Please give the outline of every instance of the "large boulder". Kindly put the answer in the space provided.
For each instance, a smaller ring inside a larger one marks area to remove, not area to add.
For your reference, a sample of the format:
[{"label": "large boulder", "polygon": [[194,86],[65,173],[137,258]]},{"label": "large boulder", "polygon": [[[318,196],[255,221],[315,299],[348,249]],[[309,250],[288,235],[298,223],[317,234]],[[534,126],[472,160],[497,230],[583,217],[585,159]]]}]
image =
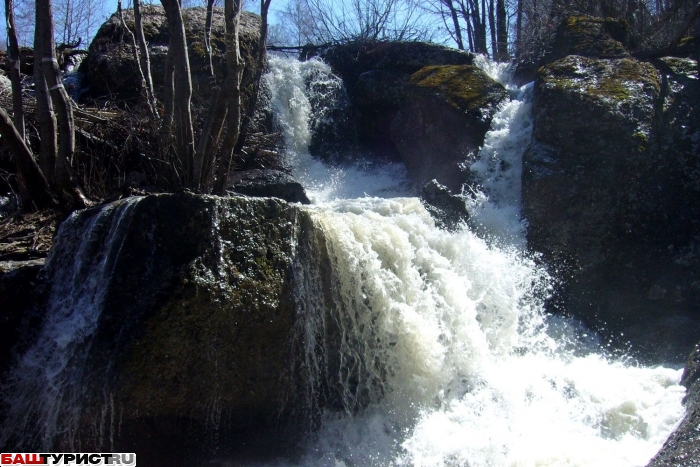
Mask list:
[{"label": "large boulder", "polygon": [[[141,82],[133,52],[133,48],[116,12],[99,29],[88,50],[89,54],[82,62],[80,70],[84,73],[90,96],[95,98],[132,99],[140,94]],[[199,100],[208,101],[213,88],[204,45],[204,36],[206,9],[202,7],[183,9],[183,20],[185,27],[195,103]],[[142,9],[143,27],[150,54],[152,78],[158,95],[164,83],[165,63],[170,37],[164,9],[159,5],[144,5]],[[241,54],[246,66],[242,82],[249,83],[257,60],[260,37],[260,16],[247,12],[242,12],[240,22],[240,42]],[[214,70],[220,79],[225,68],[225,28],[223,7],[215,7],[212,21],[211,40]],[[134,19],[133,10],[123,10],[125,23],[130,30],[134,31]],[[244,94],[251,91],[244,88]]]},{"label": "large boulder", "polygon": [[628,58],[600,59],[571,55],[540,69],[535,83],[533,143],[524,157],[523,192],[523,214],[529,221],[528,240],[531,248],[541,253],[565,283],[555,302],[623,348],[631,340],[643,358],[653,361],[679,361],[695,341],[700,327],[698,278],[697,235],[700,231],[700,179],[698,175],[700,147],[700,110],[697,106],[700,84],[696,77],[697,63],[687,59],[663,59],[653,64]]},{"label": "large boulder", "polygon": [[[143,465],[204,464],[210,459],[274,454],[276,448],[294,440],[301,420],[308,429],[308,421],[324,407],[309,408],[300,375],[304,329],[297,301],[305,298],[297,291],[299,277],[295,272],[309,253],[311,221],[305,212],[278,199],[198,196],[186,192],[127,199],[75,214],[63,224],[46,267],[51,289],[42,335],[28,355],[37,355],[57,376],[46,393],[44,371],[32,378],[31,358],[15,370],[18,377],[7,406],[12,407],[0,436],[27,449],[47,448],[45,441],[53,439],[53,449],[65,449],[77,441],[87,451],[137,452]],[[46,400],[60,415],[28,428],[25,417],[40,417]],[[312,264],[321,268],[325,259],[317,257]],[[101,423],[111,417],[119,423]]]},{"label": "large boulder", "polygon": [[346,44],[334,45],[318,51],[322,59],[331,66],[334,73],[341,77],[346,88],[354,112],[360,148],[366,152],[378,157],[398,159],[398,154],[390,138],[390,126],[401,105],[406,99],[406,85],[411,75],[425,66],[436,65],[470,65],[473,61],[473,54],[434,44],[415,42],[354,42]]},{"label": "large boulder", "polygon": [[473,65],[457,65],[453,66],[428,66],[411,75],[405,90],[406,96],[391,126],[391,137],[414,183],[419,187],[434,179],[456,193],[460,193],[464,184],[471,182],[469,166],[475,160],[499,104],[508,96],[503,86],[491,79],[484,71]]},{"label": "large boulder", "polygon": [[244,195],[258,197],[276,197],[292,203],[296,202],[304,204],[311,204],[302,185],[291,175],[285,171],[269,169],[265,170],[261,169],[250,169],[252,170],[238,171],[233,173],[229,180],[229,186],[228,191]]},{"label": "large boulder", "polygon": [[551,41],[550,47],[541,47],[532,55],[524,55],[515,62],[514,81],[521,85],[533,81],[539,68],[570,55],[576,55],[593,58],[630,58],[629,49],[635,45],[626,20],[611,18],[600,18],[581,15],[577,16],[569,16],[563,19],[550,39],[544,41]]},{"label": "large boulder", "polygon": [[599,18],[587,16],[568,16],[559,26],[556,33],[551,53],[548,57],[549,61],[555,61],[570,55],[575,55],[598,58],[620,58],[629,57],[628,48],[633,45],[628,25],[624,20],[612,18]]}]

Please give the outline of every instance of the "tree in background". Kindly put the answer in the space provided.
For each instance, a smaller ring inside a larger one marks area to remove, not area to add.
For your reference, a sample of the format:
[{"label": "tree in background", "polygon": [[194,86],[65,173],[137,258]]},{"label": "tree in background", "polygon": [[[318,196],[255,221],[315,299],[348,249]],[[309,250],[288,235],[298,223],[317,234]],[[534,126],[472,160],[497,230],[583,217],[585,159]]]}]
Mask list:
[{"label": "tree in background", "polygon": [[421,17],[422,11],[417,3],[411,0],[290,0],[278,11],[287,39],[295,45],[313,44],[318,45],[327,43],[353,41],[376,41],[397,40],[401,41],[420,40],[434,40],[437,35],[431,24]]},{"label": "tree in background", "polygon": [[[55,30],[54,41],[58,44],[74,44],[81,43],[85,47],[105,19],[105,10],[108,0],[57,0],[52,3],[52,7]],[[35,0],[14,0],[14,12],[18,41],[21,46],[31,44],[33,40],[35,19]]]},{"label": "tree in background", "polygon": [[[192,128],[191,104],[192,88],[188,53],[181,8],[179,0],[162,0],[170,28],[170,41],[166,68],[164,113],[161,138],[163,154],[170,162],[174,171],[173,182],[202,192],[224,193],[229,174],[233,167],[234,155],[245,137],[248,109],[243,109],[241,102],[241,82],[245,65],[241,57],[239,34],[242,7],[241,0],[225,0],[224,5],[226,32],[225,38],[227,69],[224,82],[219,84],[210,106],[208,118],[197,143]],[[271,0],[262,0],[261,5],[261,42],[260,53],[264,54],[267,31],[267,17]],[[255,80],[259,82],[262,72],[261,68],[254,71]],[[256,82],[254,87],[256,95],[260,84]],[[257,99],[253,96],[253,106]]]},{"label": "tree in background", "polygon": [[697,16],[700,5],[696,0],[575,0],[571,1],[557,0],[518,0],[516,5],[515,42],[514,53],[520,57],[532,57],[541,56],[548,48],[557,26],[568,15],[584,15],[622,19],[626,21],[637,49],[651,51],[665,49],[675,45],[688,30]]}]

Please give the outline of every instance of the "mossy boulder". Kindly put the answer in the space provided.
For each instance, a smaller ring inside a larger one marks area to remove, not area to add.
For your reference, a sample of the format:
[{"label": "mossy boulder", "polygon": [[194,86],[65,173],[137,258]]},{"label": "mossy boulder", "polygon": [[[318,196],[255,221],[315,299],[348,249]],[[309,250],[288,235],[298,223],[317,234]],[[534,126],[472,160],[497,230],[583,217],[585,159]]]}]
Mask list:
[{"label": "mossy boulder", "polygon": [[391,136],[414,183],[419,187],[434,179],[456,193],[461,193],[463,184],[470,183],[470,172],[468,167],[475,159],[499,104],[507,98],[507,93],[503,86],[491,79],[484,71],[473,65],[455,65],[451,66],[430,66],[422,68],[411,76],[406,87],[406,97],[391,126]]},{"label": "mossy boulder", "polygon": [[[133,99],[139,96],[141,84],[132,46],[116,12],[101,26],[89,47],[87,56],[79,68],[85,75],[86,83],[89,87],[88,96],[94,98]],[[204,46],[204,33],[206,9],[202,7],[183,9],[183,19],[187,40],[195,102],[200,101],[208,102],[213,87]],[[142,12],[144,34],[149,47],[152,77],[157,92],[160,96],[164,78],[165,63],[170,37],[164,9],[159,5],[143,5]],[[242,57],[246,66],[243,82],[249,84],[258,57],[260,16],[244,11],[241,16],[240,45]],[[221,79],[225,66],[225,28],[223,7],[215,7],[213,16],[211,37],[213,64],[217,77]],[[123,10],[126,25],[133,32],[135,27],[133,10]],[[244,87],[244,94],[251,92]]]},{"label": "mossy boulder", "polygon": [[342,78],[354,113],[358,136],[358,142],[362,151],[380,158],[399,159],[398,153],[390,138],[390,126],[400,107],[407,98],[406,85],[411,75],[425,66],[436,65],[469,65],[473,63],[473,54],[434,44],[418,42],[354,42],[352,43],[335,45],[314,51],[330,66],[335,74]]},{"label": "mossy boulder", "polygon": [[[109,449],[136,451],[142,463],[154,466],[261,455],[274,455],[275,449],[296,441],[295,434],[307,430],[311,418],[300,370],[304,341],[297,301],[305,299],[296,286],[300,276],[295,272],[308,257],[313,240],[311,219],[304,211],[279,199],[199,196],[184,192],[127,199],[76,214],[64,224],[46,269],[56,293],[51,300],[75,300],[76,308],[91,303],[100,310],[85,309],[95,318],[94,332],[85,337],[88,347],[69,356],[69,365],[80,370],[70,378],[76,378],[60,397],[70,401],[70,387],[79,389],[78,405],[62,406],[62,411],[81,414],[67,439],[56,439],[58,448],[74,441],[97,452]],[[64,277],[74,262],[81,269],[68,277],[70,299],[66,299],[54,279]],[[313,267],[320,268],[325,259],[314,256]],[[113,425],[102,423],[105,417],[119,420]],[[82,287],[73,282],[100,282]],[[85,288],[91,295],[78,296]]]},{"label": "mossy boulder", "polygon": [[631,35],[627,24],[624,20],[609,18],[599,18],[587,16],[570,16],[562,21],[557,30],[551,54],[548,60],[555,61],[570,55],[577,55],[595,58],[618,58],[629,57],[628,48],[631,44]]},{"label": "mossy boulder", "polygon": [[697,64],[686,59],[664,59],[652,64],[627,58],[597,59],[572,55],[539,69],[535,86],[533,105],[533,143],[524,156],[523,191],[523,215],[529,221],[528,240],[530,248],[544,254],[544,258],[558,272],[564,285],[552,306],[570,312],[623,348],[632,340],[642,357],[650,361],[680,361],[700,332],[700,295],[696,239],[700,231],[699,124]]},{"label": "mossy boulder", "polygon": [[583,15],[565,17],[553,33],[549,40],[551,47],[543,47],[539,49],[536,55],[526,55],[515,62],[514,80],[521,85],[533,81],[539,68],[571,55],[577,55],[590,58],[630,58],[630,51],[635,45],[626,20],[611,18],[600,18]]}]

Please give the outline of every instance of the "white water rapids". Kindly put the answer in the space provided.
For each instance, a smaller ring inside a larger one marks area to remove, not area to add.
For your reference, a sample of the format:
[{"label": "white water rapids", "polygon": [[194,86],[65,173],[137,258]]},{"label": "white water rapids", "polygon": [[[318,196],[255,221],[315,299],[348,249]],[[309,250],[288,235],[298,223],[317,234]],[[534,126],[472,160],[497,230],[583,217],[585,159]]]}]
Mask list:
[{"label": "white water rapids", "polygon": [[[288,157],[314,204],[308,208],[317,227],[323,230],[334,271],[342,337],[340,361],[353,366],[333,375],[346,389],[343,400],[347,413],[325,413],[321,426],[293,459],[281,459],[273,465],[360,466],[644,466],[655,453],[683,415],[680,370],[660,367],[646,368],[609,358],[577,323],[544,315],[543,300],[549,292],[549,277],[525,254],[525,227],[520,218],[521,157],[531,135],[530,103],[532,87],[508,88],[512,98],[496,115],[477,162],[470,167],[480,177],[482,190],[466,198],[473,224],[453,233],[438,229],[420,200],[412,196],[404,169],[398,164],[330,168],[308,156],[310,106],[306,92],[309,79],[323,79],[340,86],[324,63],[313,60],[305,62],[272,57],[266,79],[272,91],[272,106],[287,143]],[[496,78],[503,79],[504,70],[481,61],[481,66]],[[318,317],[306,316],[307,326],[318,326]],[[303,313],[322,313],[326,311],[309,307]],[[359,396],[365,399],[364,408],[356,410]]]}]

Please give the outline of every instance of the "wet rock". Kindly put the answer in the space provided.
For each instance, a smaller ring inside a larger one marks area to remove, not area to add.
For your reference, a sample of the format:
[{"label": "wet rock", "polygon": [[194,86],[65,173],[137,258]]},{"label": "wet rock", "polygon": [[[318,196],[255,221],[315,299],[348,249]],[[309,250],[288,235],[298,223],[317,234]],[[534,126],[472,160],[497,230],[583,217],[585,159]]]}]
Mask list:
[{"label": "wet rock", "polygon": [[27,321],[31,319],[30,312],[37,303],[37,290],[41,281],[39,274],[43,268],[45,260],[41,259],[21,261],[6,261],[0,262],[0,376],[4,381],[4,376],[11,364],[16,351],[16,347],[23,339],[28,340],[30,336],[30,327]]},{"label": "wet rock", "polygon": [[[530,223],[528,237],[533,248],[539,251],[559,252],[573,256],[586,265],[602,261],[608,253],[605,245],[612,245],[618,237],[632,234],[625,224],[636,225],[635,219],[622,219],[633,215],[630,206],[642,211],[648,206],[643,200],[648,192],[648,185],[642,182],[644,177],[651,176],[663,158],[650,154],[650,141],[654,125],[655,107],[661,91],[660,77],[652,65],[629,59],[601,60],[570,56],[541,69],[536,82],[533,106],[534,125],[533,138],[535,142],[524,161],[524,214]],[[611,218],[619,218],[619,222],[607,222]]]},{"label": "wet rock", "polygon": [[417,42],[405,42],[359,43],[355,42],[328,47],[318,52],[322,59],[331,66],[334,72],[342,78],[354,112],[360,148],[374,157],[398,160],[398,154],[390,138],[390,126],[402,103],[406,99],[405,88],[411,74],[426,66],[435,65],[470,65],[473,61],[473,54],[433,44]]},{"label": "wet rock", "polygon": [[451,193],[446,187],[440,184],[436,180],[432,180],[422,187],[421,194],[421,200],[434,218],[440,227],[450,230],[455,230],[468,221],[469,217],[469,213],[465,204],[464,199]]},{"label": "wet rock", "polygon": [[[161,466],[251,455],[250,448],[271,456],[279,446],[295,442],[295,434],[305,431],[314,415],[307,410],[299,359],[304,342],[298,321],[295,267],[300,269],[312,242],[310,216],[298,208],[276,198],[259,198],[198,196],[186,192],[127,199],[76,214],[63,224],[46,270],[54,288],[52,303],[74,303],[66,313],[86,313],[77,336],[94,315],[95,329],[84,338],[89,346],[74,342],[67,347],[76,353],[66,355],[66,368],[79,370],[67,372],[58,384],[71,384],[60,390],[61,425],[48,432],[57,450],[76,442],[93,452],[131,448],[145,465]],[[43,437],[17,431],[18,440],[11,440],[27,448],[39,448],[31,443]],[[119,419],[114,425],[100,422],[106,419]],[[322,258],[312,263],[321,268]],[[303,419],[304,429],[295,424]]]},{"label": "wet rock", "polygon": [[414,183],[420,187],[434,178],[453,192],[461,192],[463,184],[470,182],[471,173],[468,167],[475,159],[498,106],[507,96],[506,90],[477,67],[469,65],[452,66],[430,66],[422,69],[412,75],[406,87],[406,98],[391,126],[391,136]]},{"label": "wet rock", "polygon": [[282,199],[288,202],[298,202],[304,204],[311,204],[302,185],[292,176],[285,172],[277,170],[269,170],[255,169],[253,170],[242,171],[233,173],[230,182],[232,185],[229,190],[236,193],[249,196],[262,197],[274,197]]},{"label": "wet rock", "polygon": [[633,45],[631,42],[632,38],[626,21],[612,18],[599,18],[587,16],[568,16],[559,26],[556,33],[551,54],[548,61],[552,62],[570,55],[598,58],[620,58],[629,57],[628,48]]},{"label": "wet rock", "polygon": [[659,452],[650,462],[647,467],[681,467],[697,465],[700,455],[700,414],[700,381],[698,373],[698,363],[700,359],[700,344],[697,344],[688,359],[681,382],[688,390],[683,402],[686,407],[686,413],[680,424],[669,437]]},{"label": "wet rock", "polygon": [[[85,75],[85,84],[90,85],[89,96],[97,98],[106,98],[132,99],[139,96],[141,83],[131,44],[117,15],[113,14],[99,29],[88,50],[89,54],[82,63],[80,69]],[[205,7],[183,9],[183,18],[187,39],[192,79],[194,102],[200,101],[209,102],[213,87],[204,45]],[[169,41],[169,33],[164,11],[161,5],[143,5],[142,10],[144,35],[149,46],[152,78],[158,95],[163,84],[165,64]],[[244,11],[241,16],[240,46],[242,57],[246,65],[243,78],[243,83],[250,83],[259,45],[260,17]],[[224,16],[222,7],[216,7],[213,15],[211,39],[214,69],[220,79],[225,68]],[[130,30],[134,30],[133,10],[123,10],[125,21]],[[244,95],[251,91],[244,84]]]},{"label": "wet rock", "polygon": [[315,67],[306,78],[307,93],[311,110],[309,118],[309,127],[312,131],[308,149],[310,154],[324,161],[332,163],[342,163],[357,159],[358,147],[356,121],[346,90],[341,79],[333,74],[328,75]]},{"label": "wet rock", "polygon": [[697,240],[700,229],[700,181],[698,168],[700,149],[700,115],[696,104],[700,89],[694,60],[667,58],[653,64],[627,58],[603,60],[572,55],[540,69],[535,85],[533,143],[524,156],[523,213],[529,223],[528,240],[531,249],[542,253],[566,284],[554,301],[556,309],[566,310],[624,349],[632,342],[640,357],[649,362],[681,361],[685,350],[693,344],[700,329]]}]

